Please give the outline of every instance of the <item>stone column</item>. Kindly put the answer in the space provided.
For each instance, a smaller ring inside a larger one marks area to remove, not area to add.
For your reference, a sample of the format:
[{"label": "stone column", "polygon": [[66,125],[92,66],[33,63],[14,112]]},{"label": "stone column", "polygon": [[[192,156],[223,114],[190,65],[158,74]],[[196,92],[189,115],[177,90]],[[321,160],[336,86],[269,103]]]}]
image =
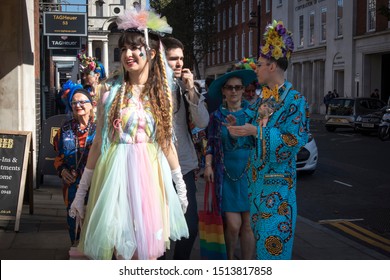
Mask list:
[{"label": "stone column", "polygon": [[88,56],[92,57],[93,55],[93,50],[92,47],[93,49],[92,42],[92,41],[88,39]]},{"label": "stone column", "polygon": [[109,72],[109,67],[108,63],[109,59],[108,54],[108,39],[104,39],[106,40],[103,40],[103,53],[102,60],[103,60],[102,62],[104,66],[106,73],[107,76]]},{"label": "stone column", "polygon": [[311,104],[310,104],[312,113],[313,112],[318,112],[318,101],[317,103],[318,97],[318,91],[319,93],[318,84],[317,85],[316,80],[318,83],[317,67],[317,63],[316,61],[312,61],[312,70],[311,89]]}]

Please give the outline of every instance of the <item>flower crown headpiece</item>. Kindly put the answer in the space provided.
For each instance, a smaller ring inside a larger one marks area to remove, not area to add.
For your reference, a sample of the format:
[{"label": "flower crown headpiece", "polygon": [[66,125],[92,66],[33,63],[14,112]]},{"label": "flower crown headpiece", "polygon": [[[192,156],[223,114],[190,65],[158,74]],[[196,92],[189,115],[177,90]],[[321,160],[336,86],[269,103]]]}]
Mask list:
[{"label": "flower crown headpiece", "polygon": [[285,28],[282,21],[275,21],[274,19],[273,23],[268,25],[264,34],[265,45],[260,47],[260,56],[268,59],[273,58],[277,60],[283,57],[290,59],[292,53],[294,49],[294,44],[292,38],[292,33]]},{"label": "flower crown headpiece", "polygon": [[125,11],[123,15],[117,18],[117,26],[119,30],[130,31],[136,31],[143,32],[145,36],[147,46],[148,48],[148,32],[154,33],[160,36],[164,36],[165,33],[172,34],[172,28],[167,22],[166,18],[159,15],[153,12],[142,9],[138,11],[136,8],[132,8]]},{"label": "flower crown headpiece", "polygon": [[96,72],[97,69],[100,69],[100,65],[97,62],[95,57],[91,57],[87,56],[86,55],[84,51],[83,51],[77,55],[78,61],[79,59],[79,64],[80,72],[87,73],[87,74],[91,72]]},{"label": "flower crown headpiece", "polygon": [[245,56],[242,60],[234,64],[234,69],[241,69],[256,70],[256,62],[254,58],[245,58]]}]

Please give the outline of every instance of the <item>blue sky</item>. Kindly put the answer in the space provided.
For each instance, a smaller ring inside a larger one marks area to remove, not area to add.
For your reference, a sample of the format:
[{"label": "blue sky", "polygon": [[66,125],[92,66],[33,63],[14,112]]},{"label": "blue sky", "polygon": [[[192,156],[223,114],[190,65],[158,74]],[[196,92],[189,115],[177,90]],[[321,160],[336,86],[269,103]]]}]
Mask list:
[{"label": "blue sky", "polygon": [[71,5],[64,5],[63,7],[63,11],[66,12],[86,12],[86,6],[84,5],[80,6],[74,5],[72,6],[71,4],[86,4],[88,0],[61,0],[61,3],[64,4],[69,4]]}]

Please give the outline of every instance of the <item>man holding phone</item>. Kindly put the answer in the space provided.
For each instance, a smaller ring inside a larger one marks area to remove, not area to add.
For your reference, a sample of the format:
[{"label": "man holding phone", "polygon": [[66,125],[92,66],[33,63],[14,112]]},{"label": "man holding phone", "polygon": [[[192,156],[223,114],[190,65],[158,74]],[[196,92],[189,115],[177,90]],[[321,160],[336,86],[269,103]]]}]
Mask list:
[{"label": "man holding phone", "polygon": [[194,85],[194,80],[193,75],[189,68],[183,68],[184,54],[183,55],[184,46],[180,41],[172,37],[164,37],[162,41],[166,51],[166,55],[168,62],[174,73],[176,88],[172,93],[174,107],[173,108],[174,115],[173,120],[174,133],[176,137],[176,146],[178,153],[181,169],[187,188],[187,196],[189,204],[185,216],[189,231],[189,238],[176,241],[173,259],[190,259],[192,248],[198,233],[198,215],[196,197],[195,170],[198,168],[198,160],[195,148],[192,139],[191,130],[189,126],[191,122],[198,128],[203,128],[207,127],[209,120],[209,115],[204,100],[205,99],[198,91]]}]

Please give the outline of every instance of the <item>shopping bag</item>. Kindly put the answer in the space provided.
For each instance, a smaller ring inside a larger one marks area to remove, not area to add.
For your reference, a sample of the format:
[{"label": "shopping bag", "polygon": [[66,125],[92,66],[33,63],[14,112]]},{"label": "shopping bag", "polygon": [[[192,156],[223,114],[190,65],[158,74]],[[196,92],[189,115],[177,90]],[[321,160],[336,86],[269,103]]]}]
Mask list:
[{"label": "shopping bag", "polygon": [[[215,192],[215,188],[213,183],[206,183],[204,198],[204,210],[199,211],[199,228],[200,246],[200,250],[201,258],[205,260],[223,260],[227,259],[226,249],[224,236],[223,223],[222,216],[218,212],[216,199]],[[209,200],[210,192],[211,190],[211,206]]]}]

